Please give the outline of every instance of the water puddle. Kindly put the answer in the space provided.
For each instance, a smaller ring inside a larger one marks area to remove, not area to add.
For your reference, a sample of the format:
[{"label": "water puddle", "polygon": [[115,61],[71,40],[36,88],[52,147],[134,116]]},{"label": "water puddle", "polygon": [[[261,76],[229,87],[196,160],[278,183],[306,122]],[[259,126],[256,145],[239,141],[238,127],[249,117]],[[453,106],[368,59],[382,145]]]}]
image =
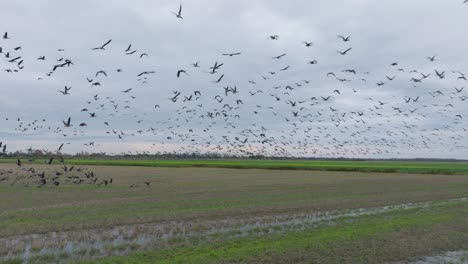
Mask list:
[{"label": "water puddle", "polygon": [[[453,251],[434,256],[428,256],[421,259],[417,261],[411,262],[403,262],[406,264],[468,264],[468,251]],[[392,263],[395,264],[404,264],[401,262],[399,263]]]}]

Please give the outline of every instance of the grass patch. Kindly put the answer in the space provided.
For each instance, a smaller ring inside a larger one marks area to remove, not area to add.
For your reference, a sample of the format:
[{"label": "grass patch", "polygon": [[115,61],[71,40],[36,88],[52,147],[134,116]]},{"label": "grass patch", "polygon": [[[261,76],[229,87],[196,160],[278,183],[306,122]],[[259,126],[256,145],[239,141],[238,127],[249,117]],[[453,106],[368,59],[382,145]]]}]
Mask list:
[{"label": "grass patch", "polygon": [[309,230],[289,232],[284,234],[265,235],[221,242],[217,241],[204,243],[198,245],[168,248],[154,251],[139,253],[122,257],[114,257],[91,261],[80,262],[84,264],[128,264],[137,263],[141,264],[158,263],[164,264],[175,263],[382,263],[380,262],[406,260],[438,252],[468,248],[468,217],[468,203],[463,204],[443,206],[430,209],[404,210],[380,215],[365,216],[353,221],[343,219],[330,226]]}]

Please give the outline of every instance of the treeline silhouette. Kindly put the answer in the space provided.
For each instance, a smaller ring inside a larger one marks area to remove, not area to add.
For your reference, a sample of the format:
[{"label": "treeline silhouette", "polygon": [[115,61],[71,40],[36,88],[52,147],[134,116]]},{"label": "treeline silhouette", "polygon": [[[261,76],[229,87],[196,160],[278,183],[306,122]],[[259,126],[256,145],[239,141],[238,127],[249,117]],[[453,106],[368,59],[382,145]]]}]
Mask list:
[{"label": "treeline silhouette", "polygon": [[0,155],[0,159],[26,159],[32,161],[36,159],[47,159],[54,156],[60,156],[66,159],[100,160],[168,160],[189,160],[221,160],[225,159],[252,160],[303,160],[342,161],[408,161],[431,162],[443,161],[450,162],[465,162],[468,160],[448,159],[432,159],[422,158],[406,159],[398,158],[378,159],[356,158],[349,158],[337,157],[333,158],[327,157],[283,157],[263,155],[231,155],[216,153],[141,153],[130,154],[126,153],[116,154],[110,154],[103,152],[96,153],[82,152],[75,154],[68,154],[59,152],[47,151],[36,149],[30,149],[26,151],[19,151],[4,153]]}]

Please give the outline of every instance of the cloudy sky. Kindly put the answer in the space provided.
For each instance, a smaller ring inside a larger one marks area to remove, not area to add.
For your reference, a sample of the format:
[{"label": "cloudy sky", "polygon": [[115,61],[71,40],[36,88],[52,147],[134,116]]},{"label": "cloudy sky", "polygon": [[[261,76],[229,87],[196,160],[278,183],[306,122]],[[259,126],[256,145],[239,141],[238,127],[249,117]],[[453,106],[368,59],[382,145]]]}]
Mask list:
[{"label": "cloudy sky", "polygon": [[[9,1],[1,4],[0,32],[8,32],[9,39],[0,39],[4,55],[10,51],[10,58],[0,60],[0,141],[7,142],[9,151],[22,150],[30,147],[54,150],[62,143],[68,143],[64,152],[74,153],[80,151],[117,153],[130,151],[171,152],[204,151],[237,154],[248,153],[297,156],[401,158],[428,157],[467,159],[468,99],[468,89],[459,91],[468,83],[462,78],[468,71],[468,55],[466,51],[468,20],[468,6],[457,0],[401,0],[373,1],[369,0],[329,1],[224,1],[192,0],[183,2],[183,21],[170,13],[177,12],[180,2],[165,0],[108,1],[98,0],[69,1],[49,0],[45,1]],[[60,58],[72,60],[73,65],[52,71]],[[215,74],[208,73],[215,62],[225,63]],[[72,127],[66,129],[61,121],[72,117]],[[111,43],[103,50],[91,50],[111,39]],[[223,87],[237,87],[238,92],[226,94]],[[68,96],[59,92],[65,86],[72,87]],[[337,35],[351,36],[350,42],[343,42]],[[137,77],[143,71],[153,71],[157,73]],[[176,78],[176,72],[183,69],[188,73]],[[229,57],[221,54],[238,52],[242,55]],[[99,70],[105,70],[108,76],[95,76]],[[125,55],[130,43],[134,55]],[[434,70],[445,73],[442,79],[437,76]],[[313,47],[306,47],[303,41],[313,42]],[[347,55],[337,53],[352,47]],[[22,58],[14,62],[7,61],[18,56]],[[179,92],[176,102],[169,100]],[[280,60],[271,58],[286,53]],[[278,34],[278,41],[268,38]],[[436,56],[433,63],[426,57]],[[354,69],[356,74],[342,71]],[[407,98],[419,100],[406,103]],[[201,68],[192,67],[198,61]],[[191,94],[194,99],[184,102]],[[101,86],[90,86],[97,81]],[[45,55],[45,61],[36,59]],[[329,102],[321,99],[330,96]],[[224,75],[219,83],[214,82]]]}]

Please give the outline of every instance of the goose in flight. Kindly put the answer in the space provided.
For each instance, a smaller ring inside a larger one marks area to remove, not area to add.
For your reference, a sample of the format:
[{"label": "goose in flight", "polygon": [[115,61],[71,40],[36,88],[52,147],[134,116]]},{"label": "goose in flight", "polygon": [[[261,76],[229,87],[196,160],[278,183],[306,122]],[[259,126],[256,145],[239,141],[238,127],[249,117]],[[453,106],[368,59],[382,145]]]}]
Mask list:
[{"label": "goose in flight", "polygon": [[213,71],[209,72],[212,74],[215,74],[220,67],[224,65],[224,63],[218,64],[218,62],[215,62],[215,65],[212,67],[209,68]]},{"label": "goose in flight", "polygon": [[125,53],[132,51],[131,50],[132,44],[129,44],[129,45],[125,51]]},{"label": "goose in flight", "polygon": [[213,81],[216,83],[220,83],[223,78],[224,78],[224,74],[222,74],[217,81]]},{"label": "goose in flight", "polygon": [[68,121],[62,121],[65,127],[70,127],[71,125],[71,117],[70,117],[66,120]]},{"label": "goose in flight", "polygon": [[280,59],[288,54],[284,53],[278,56],[272,57],[274,59]]},{"label": "goose in flight", "polygon": [[105,71],[102,70],[98,71],[95,75],[95,77],[98,77],[99,74],[103,74],[106,78],[107,77],[107,73]]},{"label": "goose in flight", "polygon": [[226,56],[231,56],[229,57],[240,55],[242,54],[239,52],[235,53],[225,53],[221,55]]},{"label": "goose in flight", "polygon": [[181,16],[182,12],[182,4],[180,4],[179,9],[177,13],[171,12],[173,14],[178,18],[181,19],[183,19],[182,14]]},{"label": "goose in flight", "polygon": [[342,39],[343,42],[349,42],[351,37],[352,36],[347,36],[347,37],[340,35],[338,35],[338,38]]},{"label": "goose in flight", "polygon": [[456,92],[459,93],[463,91],[464,89],[464,87],[463,87],[459,89],[456,87],[455,88]]},{"label": "goose in flight", "polygon": [[144,75],[153,74],[157,72],[154,71],[145,71],[140,73],[136,76],[139,77],[140,77]]},{"label": "goose in flight", "polygon": [[64,91],[60,90],[58,91],[64,95],[70,95],[69,90],[71,90],[72,87],[65,86],[64,89]]},{"label": "goose in flight", "polygon": [[181,73],[183,73],[187,75],[188,76],[187,72],[186,71],[182,69],[183,70],[178,70],[177,74],[177,78],[180,78]]},{"label": "goose in flight", "polygon": [[272,40],[278,40],[279,39],[279,35],[272,35],[268,37]]},{"label": "goose in flight", "polygon": [[427,58],[430,62],[434,62],[436,58],[436,56],[431,56],[433,57],[427,57]]},{"label": "goose in flight", "polygon": [[133,91],[133,88],[129,88],[129,89],[122,91],[122,93],[127,93],[131,91],[132,89]]},{"label": "goose in flight", "polygon": [[348,50],[343,51],[339,51],[337,50],[338,53],[342,55],[346,55],[351,49],[352,51],[352,47],[350,48],[346,49]]},{"label": "goose in flight", "polygon": [[109,40],[101,46],[99,47],[94,48],[91,50],[105,50],[105,47],[112,42],[112,39]]},{"label": "goose in flight", "polygon": [[438,79],[444,79],[445,77],[445,71],[440,72],[436,70],[435,71],[436,75],[440,78]]}]

